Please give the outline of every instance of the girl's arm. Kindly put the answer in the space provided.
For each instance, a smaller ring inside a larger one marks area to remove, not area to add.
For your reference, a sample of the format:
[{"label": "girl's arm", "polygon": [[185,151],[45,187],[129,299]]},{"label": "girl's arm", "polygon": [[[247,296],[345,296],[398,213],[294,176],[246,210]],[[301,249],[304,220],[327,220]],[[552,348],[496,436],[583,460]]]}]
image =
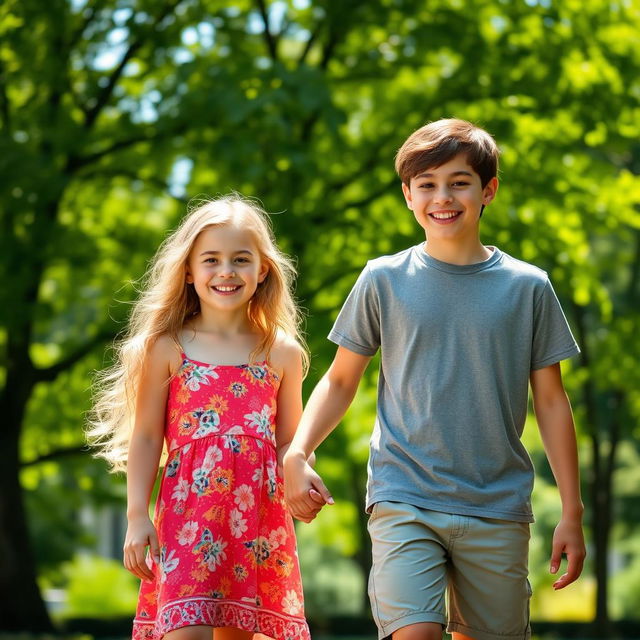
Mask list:
[{"label": "girl's arm", "polygon": [[149,516],[149,504],[151,493],[157,474],[163,444],[164,424],[170,372],[170,363],[175,351],[173,344],[168,338],[161,337],[150,346],[145,356],[137,394],[134,426],[129,447],[127,467],[127,513],[128,525],[124,546],[124,565],[132,573],[142,579],[153,579],[153,573],[145,561],[145,550],[148,545],[155,563],[159,564],[159,546],[156,532]]},{"label": "girl's arm", "polygon": [[281,380],[277,400],[276,435],[276,443],[278,455],[278,464],[281,465],[284,455],[288,449],[293,438],[303,410],[302,393],[303,370],[301,348],[295,341],[281,339],[272,353],[271,359],[273,363],[281,372]]},{"label": "girl's arm", "polygon": [[581,573],[586,552],[582,528],[582,516],[584,508],[581,500],[576,436],[570,404],[563,386],[560,367],[559,363],[531,372],[530,379],[533,397],[533,406],[546,454],[559,490],[562,506],[561,519],[554,532],[550,571],[555,574],[559,569],[563,552],[567,556],[568,564],[567,570],[554,584],[554,589],[561,589],[577,579]]},{"label": "girl's arm", "polygon": [[315,516],[317,502],[312,499],[313,492],[319,493],[325,503],[333,504],[333,499],[320,477],[307,462],[309,455],[331,432],[345,414],[355,395],[361,378],[371,358],[351,351],[343,347],[338,347],[336,355],[328,371],[318,383],[312,393],[306,406],[294,439],[286,454],[284,462],[285,480],[285,496],[291,513],[300,520],[307,521]]}]

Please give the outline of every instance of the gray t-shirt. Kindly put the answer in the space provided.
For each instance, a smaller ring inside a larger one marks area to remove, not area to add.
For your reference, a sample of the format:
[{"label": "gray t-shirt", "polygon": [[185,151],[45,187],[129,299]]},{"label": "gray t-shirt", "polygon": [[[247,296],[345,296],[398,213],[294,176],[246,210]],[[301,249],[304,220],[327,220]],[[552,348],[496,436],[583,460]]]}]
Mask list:
[{"label": "gray t-shirt", "polygon": [[495,249],[488,261],[462,266],[445,263],[428,256],[421,244],[391,256],[383,256],[368,263],[350,293],[330,333],[328,339],[356,353],[372,357],[381,348],[376,421],[370,443],[366,508],[381,500],[399,501],[442,512],[527,522],[532,522],[531,497],[534,475],[532,462],[520,439],[527,414],[528,383],[530,371],[554,364],[579,352],[546,272]]}]

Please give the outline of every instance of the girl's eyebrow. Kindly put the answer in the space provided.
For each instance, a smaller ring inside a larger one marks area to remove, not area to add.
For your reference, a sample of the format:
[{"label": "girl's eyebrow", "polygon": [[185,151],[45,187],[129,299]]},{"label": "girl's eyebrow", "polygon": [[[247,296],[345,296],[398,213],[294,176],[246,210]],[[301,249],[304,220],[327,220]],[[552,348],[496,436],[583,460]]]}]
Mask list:
[{"label": "girl's eyebrow", "polygon": [[[215,250],[208,250],[201,253],[200,256],[209,255],[217,255],[223,252]],[[237,255],[238,254],[247,254],[253,256],[253,252],[247,249],[242,249],[240,250],[232,252]]]},{"label": "girl's eyebrow", "polygon": [[[451,173],[448,177],[453,177],[462,175],[465,176],[473,177],[473,174],[471,172],[464,170],[460,170]],[[436,174],[425,172],[416,176],[416,178],[432,178]]]}]

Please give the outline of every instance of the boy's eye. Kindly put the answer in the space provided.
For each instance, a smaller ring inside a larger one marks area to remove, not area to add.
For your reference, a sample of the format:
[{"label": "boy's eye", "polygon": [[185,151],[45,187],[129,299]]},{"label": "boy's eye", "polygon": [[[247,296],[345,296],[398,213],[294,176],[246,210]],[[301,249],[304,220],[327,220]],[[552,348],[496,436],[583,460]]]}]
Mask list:
[{"label": "boy's eye", "polygon": [[469,182],[463,181],[457,181],[452,185],[455,187],[461,187],[468,186],[469,184]]},{"label": "boy's eye", "polygon": [[433,183],[423,183],[419,185],[420,190],[421,189],[427,189],[432,188],[434,187]]}]

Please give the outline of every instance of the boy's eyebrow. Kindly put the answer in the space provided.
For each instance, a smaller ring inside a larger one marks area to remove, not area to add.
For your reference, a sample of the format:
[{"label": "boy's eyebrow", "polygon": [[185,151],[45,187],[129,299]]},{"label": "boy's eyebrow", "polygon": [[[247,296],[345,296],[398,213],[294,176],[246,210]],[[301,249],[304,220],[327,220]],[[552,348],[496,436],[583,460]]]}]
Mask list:
[{"label": "boy's eyebrow", "polygon": [[[462,175],[472,177],[474,176],[471,172],[464,170],[458,170],[448,175],[451,177]],[[434,176],[434,173],[424,172],[414,177],[416,178],[429,178]]]},{"label": "boy's eyebrow", "polygon": [[[200,254],[200,256],[209,255],[216,255],[222,253],[221,251],[215,250],[206,250]],[[253,252],[247,249],[242,249],[234,252],[232,253],[239,254],[248,254],[252,256],[253,256]]]}]

